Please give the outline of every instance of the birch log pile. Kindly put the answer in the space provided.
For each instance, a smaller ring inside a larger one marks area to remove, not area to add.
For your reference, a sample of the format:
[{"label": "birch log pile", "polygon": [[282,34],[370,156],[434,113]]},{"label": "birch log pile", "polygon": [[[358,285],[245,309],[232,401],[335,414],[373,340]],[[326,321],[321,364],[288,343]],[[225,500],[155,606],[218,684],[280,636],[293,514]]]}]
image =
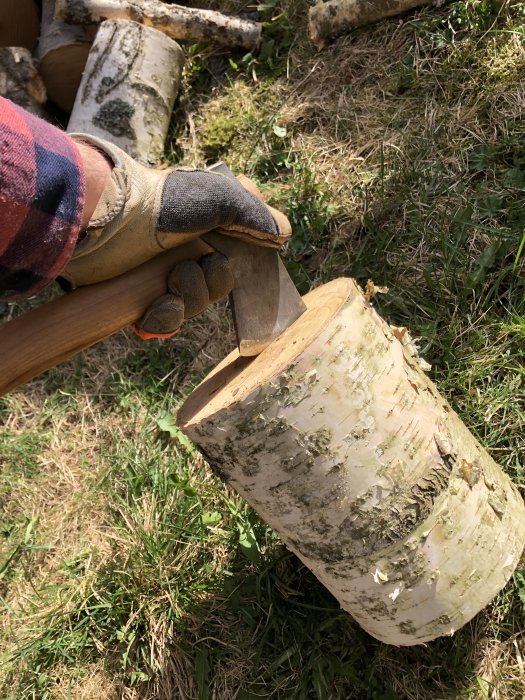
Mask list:
[{"label": "birch log pile", "polygon": [[260,23],[249,20],[227,15],[214,11],[163,3],[158,0],[56,0],[55,18],[73,24],[88,24],[106,19],[129,19],[156,28],[175,40],[208,41],[231,47],[241,47],[251,51],[259,46],[262,28]]},{"label": "birch log pile", "polygon": [[50,99],[62,109],[69,113],[72,109],[94,36],[96,31],[93,27],[73,26],[54,19],[55,0],[43,0],[41,31],[37,51],[37,56],[41,73]]},{"label": "birch log pile", "polygon": [[319,0],[309,11],[308,31],[310,38],[315,45],[321,48],[330,40],[357,27],[373,23],[389,17],[401,14],[423,5],[430,4],[433,0],[329,0],[325,2]]},{"label": "birch log pile", "polygon": [[101,23],[91,50],[68,125],[68,131],[86,133],[106,139],[117,145],[144,165],[157,165],[162,156],[174,102],[180,86],[184,57],[181,47],[174,41],[159,31],[131,21],[109,20]]},{"label": "birch log pile", "polygon": [[353,281],[340,278],[306,295],[307,312],[260,356],[246,359],[233,352],[198,386],[179,411],[178,423],[221,477],[234,487],[322,582],[354,618],[374,637],[394,645],[414,645],[454,632],[488,604],[510,578],[525,544],[525,505],[515,486],[475,439],[423,371],[422,363],[403,329],[393,329],[379,317]]},{"label": "birch log pile", "polygon": [[39,12],[35,0],[0,0],[0,47],[23,47],[32,52],[36,45],[40,28],[40,21]]},{"label": "birch log pile", "polygon": [[38,116],[44,116],[42,106],[46,101],[46,90],[29,50],[21,47],[5,47],[0,49],[0,95]]}]

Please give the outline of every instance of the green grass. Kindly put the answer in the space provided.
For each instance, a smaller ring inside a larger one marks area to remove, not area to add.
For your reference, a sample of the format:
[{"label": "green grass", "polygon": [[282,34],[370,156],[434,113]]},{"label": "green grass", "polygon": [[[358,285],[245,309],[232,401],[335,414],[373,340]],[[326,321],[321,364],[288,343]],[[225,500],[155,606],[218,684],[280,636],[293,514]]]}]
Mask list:
[{"label": "green grass", "polygon": [[[172,417],[184,397],[233,345],[231,318],[224,303],[184,329],[172,343],[142,343],[121,332],[0,401],[2,480],[0,484],[0,601],[2,605],[0,697],[12,700],[79,698],[86,700],[213,700],[269,698],[308,700],[438,700],[448,698],[522,700],[525,686],[525,562],[488,609],[454,635],[421,647],[398,649],[378,643],[359,628],[330,595],[243,502],[219,481],[174,426]],[[219,157],[253,177],[274,204],[288,211],[295,237],[284,252],[285,262],[301,292],[343,274],[389,286],[390,293],[376,298],[377,308],[391,322],[409,327],[432,366],[431,376],[472,431],[523,491],[525,434],[525,229],[524,12],[522,3],[456,2],[362,29],[318,54],[305,39],[305,4],[288,0],[265,7],[266,39],[259,57],[192,46],[166,156],[173,162],[203,165]]]}]

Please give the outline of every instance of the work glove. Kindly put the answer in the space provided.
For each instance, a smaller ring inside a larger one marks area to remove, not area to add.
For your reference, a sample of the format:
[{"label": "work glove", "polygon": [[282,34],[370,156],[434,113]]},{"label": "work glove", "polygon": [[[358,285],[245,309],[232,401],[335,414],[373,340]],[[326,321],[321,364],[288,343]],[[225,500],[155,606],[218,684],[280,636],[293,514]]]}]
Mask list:
[{"label": "work glove", "polygon": [[[264,204],[258,196],[235,180],[219,173],[197,170],[156,170],[142,166],[113,144],[88,135],[72,134],[73,138],[100,150],[114,165],[111,177],[94,212],[84,237],[78,243],[72,258],[61,274],[73,287],[91,284],[117,276],[169,249],[183,244],[205,233],[215,229],[258,245],[279,247],[291,236],[290,224],[284,215]],[[183,321],[202,312],[208,304],[226,296],[233,288],[233,275],[226,257],[214,252],[200,260],[178,263],[167,280],[167,294],[154,302],[138,324],[138,330],[143,337],[169,336],[176,332]]]}]

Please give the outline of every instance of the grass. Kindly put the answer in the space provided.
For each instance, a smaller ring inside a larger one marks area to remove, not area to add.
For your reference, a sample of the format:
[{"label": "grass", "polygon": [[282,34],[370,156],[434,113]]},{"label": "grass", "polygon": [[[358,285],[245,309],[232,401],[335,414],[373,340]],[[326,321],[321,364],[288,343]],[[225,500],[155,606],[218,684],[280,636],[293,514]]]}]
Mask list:
[{"label": "grass", "polygon": [[[221,305],[186,327],[173,343],[140,343],[128,334],[120,333],[0,400],[2,480],[0,486],[1,561],[0,696],[9,700],[49,699],[124,700],[296,698],[300,700],[408,700],[457,698],[521,700],[525,693],[525,562],[492,604],[452,637],[410,649],[387,648],[364,633],[239,497],[220,483],[170,419],[185,396],[234,343],[229,312]],[[378,309],[389,321],[410,327],[432,367],[432,377],[471,429],[520,488],[524,490],[525,382],[524,123],[525,36],[523,3],[470,0],[425,10],[354,32],[319,53],[306,41],[304,3],[287,0],[265,6],[266,38],[259,57],[193,46],[166,153],[169,161],[201,166],[219,157],[256,179],[273,204],[287,210],[296,233],[283,257],[301,291],[343,274],[389,286],[391,293],[377,298]]]}]

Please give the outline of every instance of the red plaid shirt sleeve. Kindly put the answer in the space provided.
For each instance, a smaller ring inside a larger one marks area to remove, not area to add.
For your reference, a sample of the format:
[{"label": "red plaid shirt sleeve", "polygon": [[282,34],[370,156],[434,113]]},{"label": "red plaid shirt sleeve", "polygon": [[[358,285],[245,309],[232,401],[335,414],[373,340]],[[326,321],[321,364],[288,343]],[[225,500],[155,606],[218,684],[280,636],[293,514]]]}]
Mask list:
[{"label": "red plaid shirt sleeve", "polygon": [[57,277],[70,259],[79,234],[85,194],[85,180],[80,154],[75,143],[66,133],[35,117],[6,99],[0,97],[0,298],[8,300],[31,296],[39,291]]}]

